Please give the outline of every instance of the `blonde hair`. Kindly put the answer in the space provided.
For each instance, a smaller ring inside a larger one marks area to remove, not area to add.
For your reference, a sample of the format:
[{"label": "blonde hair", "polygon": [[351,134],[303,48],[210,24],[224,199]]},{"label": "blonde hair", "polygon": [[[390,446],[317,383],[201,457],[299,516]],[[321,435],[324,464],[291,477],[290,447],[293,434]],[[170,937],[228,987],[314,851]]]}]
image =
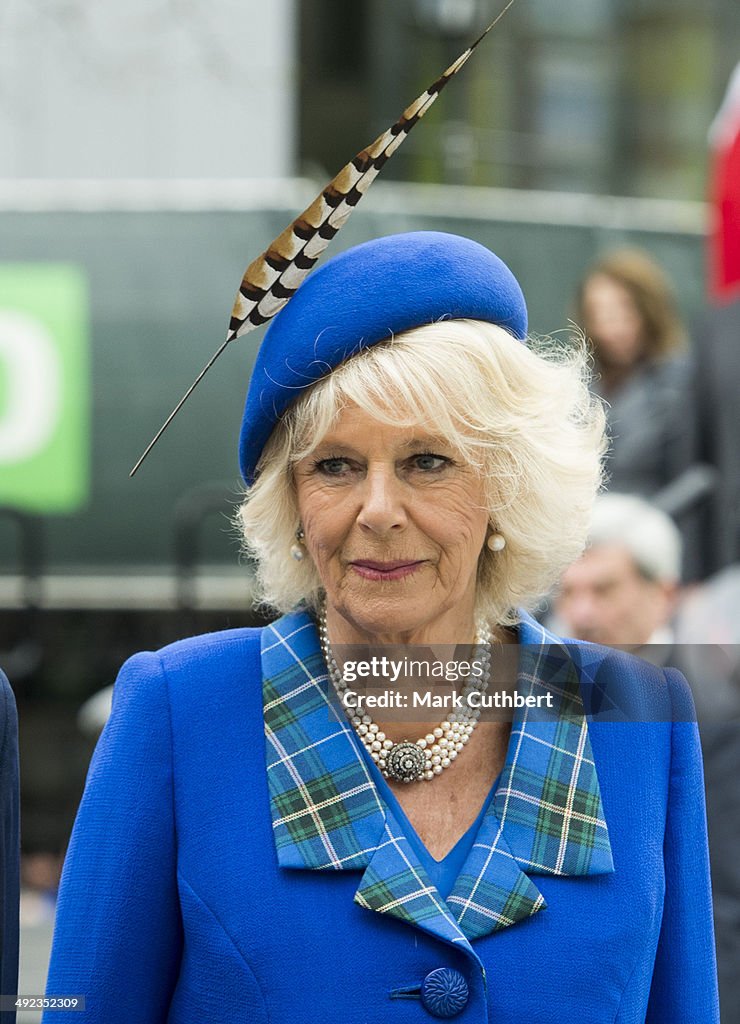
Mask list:
[{"label": "blonde hair", "polygon": [[256,560],[258,594],[264,603],[284,613],[302,602],[315,609],[322,597],[321,581],[310,557],[296,563],[289,554],[299,522],[292,467],[319,444],[342,409],[352,402],[381,422],[403,426],[424,426],[443,436],[482,476],[490,524],[507,539],[505,550],[494,553],[484,546],[478,564],[477,611],[493,624],[512,625],[517,621],[516,608],[536,601],[584,548],[593,502],[601,482],[605,419],[601,402],[589,393],[589,354],[583,338],[518,341],[498,325],[472,320],[450,320],[419,327],[363,350],[305,391],[277,424],[259,460],[256,479],[237,512],[246,552]]}]

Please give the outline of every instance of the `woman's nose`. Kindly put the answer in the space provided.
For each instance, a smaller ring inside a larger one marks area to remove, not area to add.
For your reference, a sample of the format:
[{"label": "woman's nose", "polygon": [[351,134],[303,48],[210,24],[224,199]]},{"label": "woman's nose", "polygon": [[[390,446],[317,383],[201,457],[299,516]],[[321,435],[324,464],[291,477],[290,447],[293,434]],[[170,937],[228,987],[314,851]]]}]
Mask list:
[{"label": "woman's nose", "polygon": [[359,525],[378,533],[382,533],[402,527],[406,524],[406,512],[403,500],[403,486],[392,467],[369,467],[362,487],[361,504],[357,519]]}]

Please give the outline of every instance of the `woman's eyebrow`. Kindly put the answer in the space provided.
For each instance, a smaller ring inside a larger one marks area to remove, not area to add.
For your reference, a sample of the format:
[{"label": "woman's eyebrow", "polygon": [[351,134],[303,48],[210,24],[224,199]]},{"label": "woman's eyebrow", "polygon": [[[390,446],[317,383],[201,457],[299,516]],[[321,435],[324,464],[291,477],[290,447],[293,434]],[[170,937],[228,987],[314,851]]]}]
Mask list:
[{"label": "woman's eyebrow", "polygon": [[408,449],[419,448],[427,449],[435,447],[444,448],[449,448],[450,444],[443,436],[437,435],[423,435],[423,436],[412,438],[401,446]]},{"label": "woman's eyebrow", "polygon": [[325,438],[317,444],[315,448],[310,451],[306,457],[315,457],[318,455],[326,456],[328,454],[336,455],[337,454],[358,454],[355,448],[351,445],[345,442]]},{"label": "woman's eyebrow", "polygon": [[[335,439],[328,435],[306,456],[314,458],[329,455],[351,455],[359,457],[363,454],[351,443]],[[436,435],[420,435],[400,443],[398,447],[399,451],[408,452],[413,451],[428,450],[432,448],[449,448],[450,444],[444,437]]]}]

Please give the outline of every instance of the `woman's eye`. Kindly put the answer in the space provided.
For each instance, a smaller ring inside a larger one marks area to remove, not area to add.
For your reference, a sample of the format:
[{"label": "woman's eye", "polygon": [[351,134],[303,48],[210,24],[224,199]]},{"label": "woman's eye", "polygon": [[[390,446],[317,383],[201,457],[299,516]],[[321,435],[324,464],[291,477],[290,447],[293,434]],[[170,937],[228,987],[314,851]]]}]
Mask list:
[{"label": "woman's eye", "polygon": [[439,470],[449,463],[449,459],[443,456],[437,455],[430,453],[423,453],[413,457],[413,464],[415,468],[424,471],[432,471]]},{"label": "woman's eye", "polygon": [[320,460],[316,462],[315,467],[319,472],[329,476],[338,476],[343,474],[349,467],[348,460],[336,457],[338,458],[329,458]]}]

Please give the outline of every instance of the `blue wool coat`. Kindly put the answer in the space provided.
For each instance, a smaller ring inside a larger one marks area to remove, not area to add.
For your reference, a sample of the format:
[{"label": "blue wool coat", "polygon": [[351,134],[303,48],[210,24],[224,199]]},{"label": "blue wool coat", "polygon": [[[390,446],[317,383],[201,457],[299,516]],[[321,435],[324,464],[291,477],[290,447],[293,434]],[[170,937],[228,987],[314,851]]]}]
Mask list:
[{"label": "blue wool coat", "polygon": [[[525,614],[520,625],[519,688],[535,692],[545,684],[559,699],[555,719],[535,720],[527,710],[515,716],[505,767],[474,844],[446,901],[435,891],[400,825],[378,792],[351,727],[331,699],[315,626],[306,613],[294,613],[261,630],[240,629],[198,637],[129,659],[116,682],[112,715],[96,749],[65,862],[46,994],[85,994],[86,1012],[45,1014],[46,1024],[193,1024],[395,1024],[447,1018],[479,1024],[571,1024],[717,1024],[718,1014],[701,759],[690,699],[684,679],[614,651],[558,641]],[[585,712],[605,707],[617,691],[629,722]]]}]

